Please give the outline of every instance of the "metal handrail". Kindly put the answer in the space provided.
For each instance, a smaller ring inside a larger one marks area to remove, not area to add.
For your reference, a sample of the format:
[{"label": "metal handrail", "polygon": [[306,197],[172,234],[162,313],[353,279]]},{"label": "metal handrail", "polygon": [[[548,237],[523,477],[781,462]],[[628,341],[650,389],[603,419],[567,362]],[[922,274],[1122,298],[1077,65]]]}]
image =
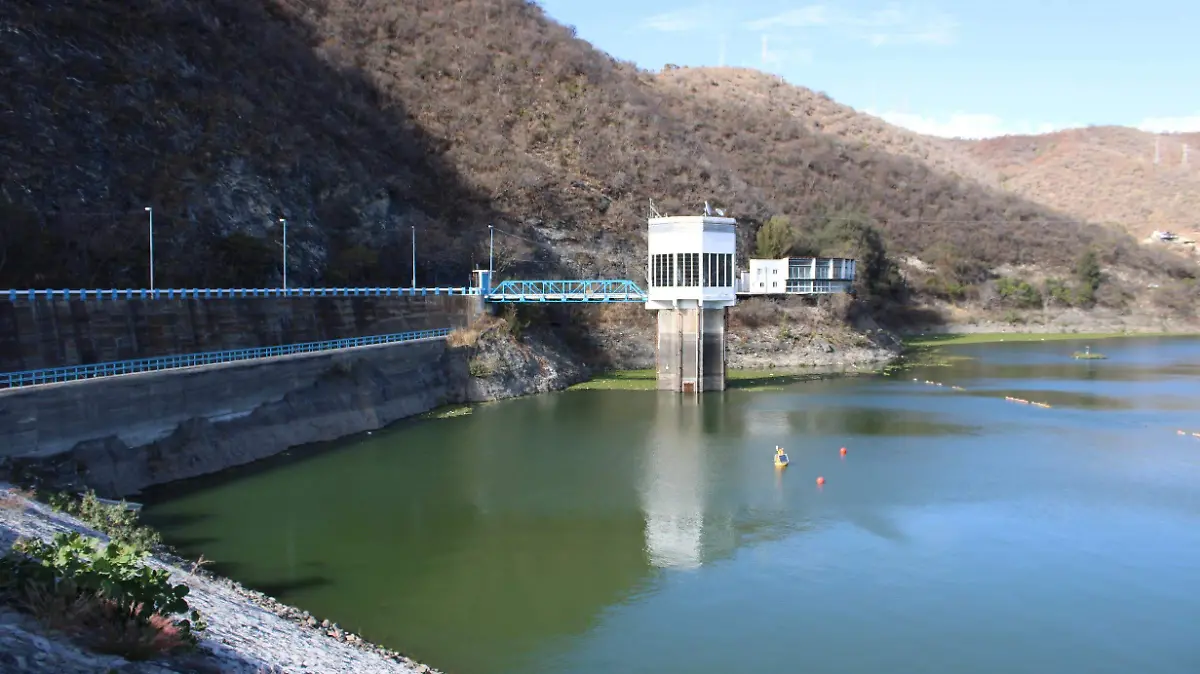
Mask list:
[{"label": "metal handrail", "polygon": [[452,328],[437,328],[427,330],[295,344],[165,356],[6,373],[0,373],[0,388],[13,388],[129,374],[190,367],[316,352],[445,337],[452,333]]},{"label": "metal handrail", "polygon": [[5,297],[12,302],[22,299],[32,301],[43,298],[51,300],[92,299],[98,300],[161,299],[217,299],[281,297],[318,297],[403,296],[452,295],[464,296],[479,295],[479,289],[474,287],[434,287],[430,288],[390,287],[350,287],[346,288],[251,288],[131,289],[14,289],[0,290],[0,297]]}]

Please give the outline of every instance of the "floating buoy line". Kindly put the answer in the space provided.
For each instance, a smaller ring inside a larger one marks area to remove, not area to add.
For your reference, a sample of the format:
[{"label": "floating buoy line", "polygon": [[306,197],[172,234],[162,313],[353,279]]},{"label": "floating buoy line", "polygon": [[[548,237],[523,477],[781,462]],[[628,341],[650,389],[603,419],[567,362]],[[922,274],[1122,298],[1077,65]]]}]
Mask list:
[{"label": "floating buoy line", "polygon": [[[1003,398],[1007,401],[1043,408],[1051,408],[1052,406],[1048,403],[1028,400],[1011,396],[1006,396]],[[948,385],[944,383],[928,380],[923,381],[915,377],[912,381],[932,386],[945,387],[958,391],[965,391],[965,388],[957,385]]]},{"label": "floating buoy line", "polygon": [[[1004,396],[1005,401],[1042,408],[1053,408],[1049,403],[1024,399],[1011,396]],[[1178,436],[1191,436],[1200,440],[1200,431],[1194,432],[1189,432],[1179,428],[1176,432]],[[944,383],[925,380],[923,384],[942,387],[947,387]],[[823,486],[826,479],[822,476],[818,476],[815,481],[818,487]],[[839,455],[844,458],[849,451],[844,446],[839,449]],[[947,388],[961,391],[966,390],[963,387],[952,385]],[[776,446],[776,454],[782,453],[782,449]],[[923,383],[920,379],[914,377],[913,382]],[[779,466],[778,461],[775,465]]]}]

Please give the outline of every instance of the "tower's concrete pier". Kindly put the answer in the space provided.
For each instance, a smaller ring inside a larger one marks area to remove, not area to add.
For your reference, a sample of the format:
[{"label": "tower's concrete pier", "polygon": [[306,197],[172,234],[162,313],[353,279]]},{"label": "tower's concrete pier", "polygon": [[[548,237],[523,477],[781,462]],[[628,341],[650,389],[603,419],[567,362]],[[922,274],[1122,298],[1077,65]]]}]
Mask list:
[{"label": "tower's concrete pier", "polygon": [[685,392],[719,391],[725,389],[725,344],[726,308],[736,303],[734,266],[736,241],[735,220],[731,218],[703,216],[653,218],[649,221],[648,310],[658,311],[657,360],[657,389]]},{"label": "tower's concrete pier", "polygon": [[726,311],[724,307],[712,309],[688,308],[663,309],[658,311],[657,358],[657,387],[662,390],[695,392],[725,389],[725,331]]}]

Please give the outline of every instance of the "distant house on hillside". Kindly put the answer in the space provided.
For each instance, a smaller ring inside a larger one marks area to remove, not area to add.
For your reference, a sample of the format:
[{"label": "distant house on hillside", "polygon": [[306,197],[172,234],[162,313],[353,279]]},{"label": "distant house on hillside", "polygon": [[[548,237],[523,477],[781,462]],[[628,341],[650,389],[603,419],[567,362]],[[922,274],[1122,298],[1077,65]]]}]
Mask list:
[{"label": "distant house on hillside", "polygon": [[851,291],[855,277],[856,263],[854,259],[840,258],[791,257],[776,259],[749,259],[749,270],[740,272],[736,289],[738,295],[828,294]]}]

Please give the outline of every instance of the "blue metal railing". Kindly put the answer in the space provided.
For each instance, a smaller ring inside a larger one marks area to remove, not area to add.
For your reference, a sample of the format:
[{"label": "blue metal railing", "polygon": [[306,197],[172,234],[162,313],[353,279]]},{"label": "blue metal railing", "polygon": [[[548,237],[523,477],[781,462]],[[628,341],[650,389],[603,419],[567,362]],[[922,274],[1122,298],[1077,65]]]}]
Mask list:
[{"label": "blue metal railing", "polygon": [[348,288],[265,288],[247,289],[243,288],[203,289],[43,289],[16,289],[0,290],[0,297],[5,297],[12,302],[22,299],[31,301],[42,298],[51,300],[92,299],[100,300],[159,299],[215,299],[238,298],[294,297],[418,296],[437,295],[479,295],[479,289],[471,287],[435,287],[431,288],[387,287],[352,287]]},{"label": "blue metal railing", "polygon": [[[481,294],[480,287],[442,287],[420,288],[398,287],[350,287],[346,288],[271,288],[111,289],[14,289],[0,290],[0,297],[14,303],[20,300],[134,300],[217,299],[312,297],[410,297],[434,295],[477,296]],[[500,283],[483,294],[489,302],[645,302],[646,294],[637,284],[627,280],[546,280],[510,281]]]},{"label": "blue metal railing", "polygon": [[0,388],[12,388],[51,383],[57,383],[128,374],[199,366],[290,355],[445,337],[453,331],[450,327],[418,331],[295,344],[166,356],[7,373],[0,373]]},{"label": "blue metal railing", "polygon": [[553,302],[600,303],[623,302],[646,302],[647,294],[636,284],[628,280],[545,280],[519,281],[507,280],[493,287],[485,297],[488,302]]}]

